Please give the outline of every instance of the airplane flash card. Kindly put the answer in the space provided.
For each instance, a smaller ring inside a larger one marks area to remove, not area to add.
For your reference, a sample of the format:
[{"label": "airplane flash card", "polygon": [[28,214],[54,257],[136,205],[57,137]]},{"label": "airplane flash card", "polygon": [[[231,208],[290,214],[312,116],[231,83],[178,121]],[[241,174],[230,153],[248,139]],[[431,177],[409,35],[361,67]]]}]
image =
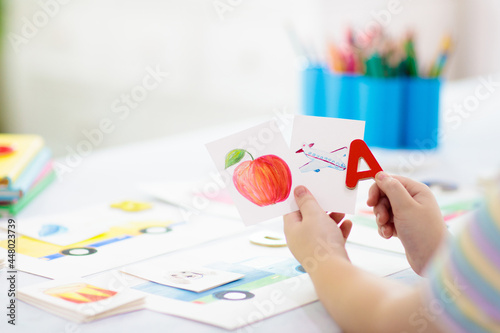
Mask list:
[{"label": "airplane flash card", "polygon": [[357,139],[363,139],[364,129],[364,121],[320,117],[302,116],[295,116],[291,142],[291,150],[293,154],[291,166],[297,169],[303,177],[304,184],[311,192],[325,211],[331,211],[347,213],[354,213],[357,190],[346,187],[346,180],[351,143]]}]

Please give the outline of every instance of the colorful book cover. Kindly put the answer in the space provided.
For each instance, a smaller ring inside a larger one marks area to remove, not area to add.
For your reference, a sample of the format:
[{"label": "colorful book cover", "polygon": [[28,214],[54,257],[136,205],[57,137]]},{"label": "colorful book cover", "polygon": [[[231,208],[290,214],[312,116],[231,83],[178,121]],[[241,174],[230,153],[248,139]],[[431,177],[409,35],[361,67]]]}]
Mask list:
[{"label": "colorful book cover", "polygon": [[9,215],[13,216],[20,212],[24,207],[28,204],[40,193],[56,179],[56,174],[54,171],[50,171],[45,177],[36,183],[32,189],[28,191],[24,197],[20,199],[15,203],[8,205],[0,205],[0,215]]},{"label": "colorful book cover", "polygon": [[67,279],[60,280],[51,280],[20,289],[17,295],[20,300],[66,319],[80,323],[87,322],[119,314],[138,310],[144,307],[145,299],[146,295],[139,291],[126,288],[120,288],[116,289],[108,287],[98,283],[97,285],[82,279]]},{"label": "colorful book cover", "polygon": [[7,188],[12,183],[16,181],[24,169],[42,148],[44,143],[42,137],[36,135],[14,134],[0,134],[0,188]]},{"label": "colorful book cover", "polygon": [[29,190],[34,187],[46,176],[51,172],[53,171],[53,161],[51,160],[49,161],[48,161],[42,171],[37,177],[33,183]]},{"label": "colorful book cover", "polygon": [[[39,174],[35,180],[32,185],[25,193],[25,194],[33,188],[50,173],[53,172],[53,163],[51,159],[45,166],[41,173]],[[17,200],[9,201],[0,201],[0,207],[4,206],[8,206],[16,203],[19,199],[15,199]]]},{"label": "colorful book cover", "polygon": [[23,196],[34,184],[36,180],[50,161],[51,157],[51,151],[47,148],[43,148],[24,169],[16,181],[12,183],[10,183],[8,187],[0,190],[0,201],[13,201],[17,200]]}]

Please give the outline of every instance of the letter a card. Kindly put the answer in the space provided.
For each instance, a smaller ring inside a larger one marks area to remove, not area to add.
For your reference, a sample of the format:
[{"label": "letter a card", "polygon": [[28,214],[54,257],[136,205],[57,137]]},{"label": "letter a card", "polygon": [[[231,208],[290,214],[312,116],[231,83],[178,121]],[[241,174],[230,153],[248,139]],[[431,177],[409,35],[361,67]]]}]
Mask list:
[{"label": "letter a card", "polygon": [[209,152],[216,165],[245,224],[250,225],[265,221],[298,210],[293,194],[293,189],[300,184],[304,184],[299,180],[302,176],[299,169],[290,167],[292,155],[288,146],[278,126],[274,120],[210,143],[206,145]]},{"label": "letter a card", "polygon": [[340,212],[354,214],[357,190],[348,189],[345,185],[350,143],[356,139],[363,139],[364,133],[364,122],[360,121],[343,119],[307,116],[295,116],[291,142],[292,163],[290,165],[293,171],[301,173],[303,182],[315,197],[322,208],[326,211]]}]

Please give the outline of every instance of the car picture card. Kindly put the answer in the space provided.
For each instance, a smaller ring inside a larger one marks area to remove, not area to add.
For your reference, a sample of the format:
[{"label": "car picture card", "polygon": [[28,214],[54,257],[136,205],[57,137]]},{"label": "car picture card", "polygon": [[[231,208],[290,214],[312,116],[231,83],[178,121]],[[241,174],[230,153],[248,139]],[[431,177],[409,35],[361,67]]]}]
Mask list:
[{"label": "car picture card", "polygon": [[[84,217],[88,221],[101,221],[105,229],[97,235],[90,238],[83,236],[84,240],[66,245],[61,245],[26,236],[19,232],[16,241],[16,269],[22,271],[50,278],[61,278],[71,276],[84,276],[118,267],[210,240],[242,231],[243,226],[236,221],[207,215],[193,215],[188,220],[184,220],[177,207],[160,203],[155,203],[152,208],[142,211],[129,211],[130,202],[123,205],[126,210],[111,207],[110,203],[66,213],[69,218],[67,221],[70,228]],[[0,257],[5,257],[9,250],[9,241],[7,231],[0,228]],[[54,222],[54,215],[37,217],[37,219]],[[31,224],[32,220],[25,219],[18,226]]]}]

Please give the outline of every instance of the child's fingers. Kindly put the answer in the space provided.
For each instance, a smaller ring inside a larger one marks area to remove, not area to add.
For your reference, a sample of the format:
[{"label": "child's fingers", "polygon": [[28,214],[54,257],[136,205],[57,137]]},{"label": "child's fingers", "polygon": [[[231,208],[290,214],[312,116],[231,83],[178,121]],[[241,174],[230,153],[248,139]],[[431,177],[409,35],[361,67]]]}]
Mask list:
[{"label": "child's fingers", "polygon": [[315,221],[320,214],[324,214],[324,212],[321,208],[312,194],[308,191],[306,187],[301,185],[296,187],[294,191],[295,199],[304,220],[310,220]]},{"label": "child's fingers", "polygon": [[376,183],[375,183],[370,187],[368,195],[367,204],[370,207],[372,207],[376,205],[381,197],[383,196],[383,194],[380,189]]},{"label": "child's fingers", "polygon": [[340,223],[345,216],[345,214],[343,213],[339,213],[333,212],[329,214],[330,218],[332,218],[337,224]]},{"label": "child's fingers", "polygon": [[392,223],[390,224],[391,226],[393,231],[392,232],[393,237],[398,237],[397,230],[395,227],[396,226]]},{"label": "child's fingers", "polygon": [[391,176],[396,179],[405,187],[408,192],[412,197],[421,192],[429,190],[428,186],[422,183],[406,177],[394,175],[395,176]]},{"label": "child's fingers", "polygon": [[344,220],[340,226],[340,229],[345,240],[346,239],[347,239],[351,231],[353,224],[351,220]]},{"label": "child's fingers", "polygon": [[388,198],[391,204],[392,209],[403,210],[409,207],[414,201],[412,197],[404,185],[397,179],[390,176],[386,172],[381,171],[376,174],[375,180],[377,184],[380,188],[385,194]]},{"label": "child's fingers", "polygon": [[385,237],[382,232],[382,230],[379,226],[377,229],[378,232],[380,237],[385,238]]},{"label": "child's fingers", "polygon": [[394,226],[392,223],[388,223],[379,227],[379,234],[384,238],[388,239],[392,237],[392,236],[396,236]]},{"label": "child's fingers", "polygon": [[303,221],[302,220],[302,215],[300,211],[297,211],[290,213],[283,216],[284,223],[287,224],[299,222]]},{"label": "child's fingers", "polygon": [[297,228],[301,228],[300,227],[302,220],[302,216],[300,212],[301,211],[297,211],[283,216],[284,224],[284,230],[285,236],[287,239],[294,239],[297,232]]},{"label": "child's fingers", "polygon": [[383,197],[379,202],[373,209],[374,213],[376,217],[376,222],[378,226],[381,226],[385,224],[389,221],[391,216],[390,217],[391,206],[389,201],[387,197]]}]

